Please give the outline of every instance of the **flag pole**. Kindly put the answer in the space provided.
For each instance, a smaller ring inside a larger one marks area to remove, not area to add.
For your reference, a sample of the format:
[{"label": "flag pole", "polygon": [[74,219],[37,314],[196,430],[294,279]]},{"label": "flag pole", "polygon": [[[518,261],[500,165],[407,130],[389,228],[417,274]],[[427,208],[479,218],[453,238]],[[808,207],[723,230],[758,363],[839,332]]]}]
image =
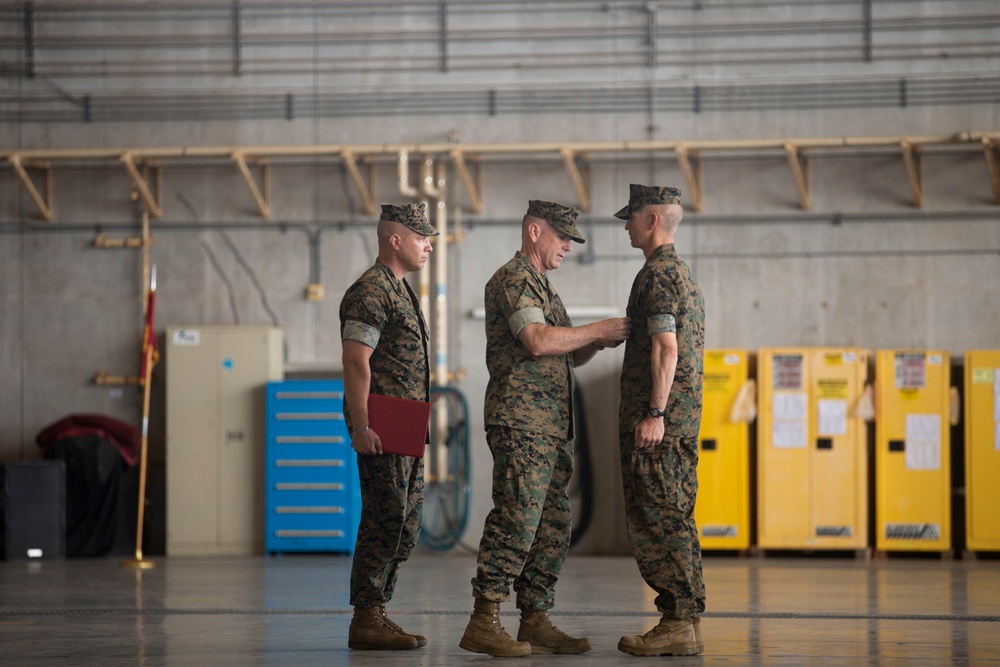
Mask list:
[{"label": "flag pole", "polygon": [[[155,336],[155,332],[150,330],[144,334],[144,344],[143,385],[144,389],[140,457],[138,504],[136,538],[134,558],[122,561],[120,566],[138,569],[150,569],[155,566],[154,562],[143,560],[142,545],[144,521],[145,489],[146,485],[147,465],[148,427],[151,397],[151,381],[154,347],[147,339]],[[156,290],[156,269],[155,264],[152,268],[149,295],[151,300]],[[147,318],[147,326],[152,327]]]}]

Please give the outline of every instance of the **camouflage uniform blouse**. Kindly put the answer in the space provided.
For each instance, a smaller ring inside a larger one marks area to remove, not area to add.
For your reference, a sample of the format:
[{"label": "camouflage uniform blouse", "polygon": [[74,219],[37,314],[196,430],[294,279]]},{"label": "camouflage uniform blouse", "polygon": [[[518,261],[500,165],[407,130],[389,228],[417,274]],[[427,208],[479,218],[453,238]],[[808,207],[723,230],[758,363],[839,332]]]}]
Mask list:
[{"label": "camouflage uniform blouse", "polygon": [[[365,344],[374,350],[370,360],[371,377],[370,392],[390,396],[425,401],[429,398],[429,373],[426,326],[415,295],[407,283],[398,279],[389,267],[377,260],[347,291],[340,305],[341,338]],[[350,429],[351,421],[345,401],[345,416]]]},{"label": "camouflage uniform blouse", "polygon": [[569,328],[572,324],[560,299],[543,273],[539,272],[528,257],[519,251],[510,261],[498,270],[488,282],[485,289],[486,333],[487,339],[486,359],[490,377],[486,391],[484,416],[486,426],[500,426],[534,432],[558,438],[572,439],[571,400],[573,385],[573,363],[571,354],[534,357],[517,336],[526,326],[535,323]]},{"label": "camouflage uniform blouse", "polygon": [[691,275],[690,269],[678,256],[673,244],[667,244],[655,249],[634,280],[627,308],[627,316],[631,318],[631,331],[625,347],[620,389],[621,399],[619,423],[620,434],[629,434],[648,413],[652,391],[651,355],[653,333],[676,332],[678,357],[675,375],[669,394],[664,421],[666,437],[698,437],[702,405],[704,329],[704,302],[701,290]]}]

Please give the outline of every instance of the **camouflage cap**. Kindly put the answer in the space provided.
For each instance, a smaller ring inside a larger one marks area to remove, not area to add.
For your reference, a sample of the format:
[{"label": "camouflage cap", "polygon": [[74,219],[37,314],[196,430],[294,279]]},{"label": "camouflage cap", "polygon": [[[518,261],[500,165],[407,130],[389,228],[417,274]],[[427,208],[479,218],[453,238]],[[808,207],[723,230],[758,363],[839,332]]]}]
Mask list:
[{"label": "camouflage cap", "polygon": [[631,212],[637,211],[647,205],[674,204],[679,204],[681,193],[679,189],[671,187],[648,186],[637,184],[630,184],[630,194],[629,203],[615,214],[617,218],[627,220]]},{"label": "camouflage cap", "polygon": [[414,204],[405,204],[401,205],[381,204],[381,212],[380,221],[399,222],[411,230],[425,236],[435,236],[439,234],[438,230],[428,222],[427,213],[427,206],[425,202]]},{"label": "camouflage cap", "polygon": [[578,209],[568,207],[555,203],[538,200],[529,200],[527,215],[545,220],[559,232],[580,243],[584,243],[585,239],[576,228],[575,222],[580,212]]}]

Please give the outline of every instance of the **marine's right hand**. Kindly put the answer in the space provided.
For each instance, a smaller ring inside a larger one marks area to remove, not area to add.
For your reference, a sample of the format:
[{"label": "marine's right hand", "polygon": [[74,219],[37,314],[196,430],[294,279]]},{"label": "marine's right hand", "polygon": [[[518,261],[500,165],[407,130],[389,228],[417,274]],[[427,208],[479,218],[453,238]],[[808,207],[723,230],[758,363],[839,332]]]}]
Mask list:
[{"label": "marine's right hand", "polygon": [[600,321],[603,330],[601,338],[610,339],[621,342],[628,338],[631,327],[631,321],[628,317],[621,318],[610,318]]},{"label": "marine's right hand", "polygon": [[377,433],[370,428],[364,431],[352,433],[351,438],[351,442],[353,450],[361,455],[370,455],[383,454],[381,441]]}]

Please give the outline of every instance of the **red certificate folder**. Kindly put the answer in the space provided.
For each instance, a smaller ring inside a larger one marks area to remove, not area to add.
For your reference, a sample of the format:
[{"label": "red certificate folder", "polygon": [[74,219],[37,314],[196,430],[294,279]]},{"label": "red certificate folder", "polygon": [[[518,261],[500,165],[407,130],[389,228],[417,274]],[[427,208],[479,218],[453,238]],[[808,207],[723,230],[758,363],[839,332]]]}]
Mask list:
[{"label": "red certificate folder", "polygon": [[423,458],[427,439],[431,407],[430,403],[369,393],[368,408],[369,426],[380,437],[383,452],[410,456]]}]

